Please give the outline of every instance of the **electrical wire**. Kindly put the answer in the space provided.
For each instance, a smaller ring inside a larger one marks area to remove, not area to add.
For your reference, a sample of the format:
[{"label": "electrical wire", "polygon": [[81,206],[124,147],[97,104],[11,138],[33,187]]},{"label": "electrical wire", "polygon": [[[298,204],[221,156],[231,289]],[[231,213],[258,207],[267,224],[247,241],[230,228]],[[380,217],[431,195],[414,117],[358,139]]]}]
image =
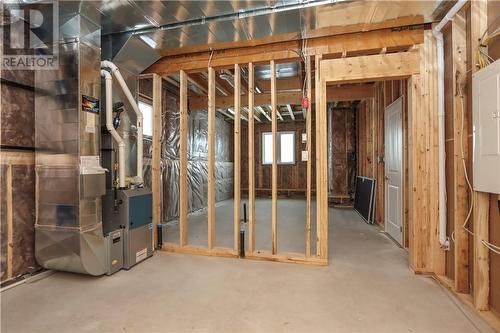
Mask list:
[{"label": "electrical wire", "polygon": [[497,254],[500,254],[500,247],[499,247],[484,240],[482,240],[482,244],[486,247],[491,251]]},{"label": "electrical wire", "polygon": [[[461,157],[464,173],[464,174],[469,191],[471,200],[470,201],[468,213],[462,226],[462,228],[466,231],[471,235],[475,235],[471,230],[466,227],[468,223],[473,210],[473,202],[472,198],[473,194],[473,189],[470,181],[468,175],[466,163],[465,159],[464,146],[463,134],[464,130],[464,120],[465,116],[464,103],[464,95],[461,86],[460,81],[457,76],[457,92],[460,98],[461,110],[461,124],[460,137]],[[455,242],[455,231],[453,231],[451,235],[453,242]],[[466,80],[466,73],[463,74],[463,79]]]},{"label": "electrical wire", "polygon": [[461,130],[460,135],[461,145],[461,157],[465,178],[470,192],[470,196],[471,200],[469,207],[470,207],[462,228],[468,232],[469,234],[473,235],[473,232],[467,228],[467,225],[473,210],[473,202],[472,198],[473,194],[473,189],[470,181],[468,176],[466,162],[465,163],[464,144],[463,136],[464,128],[464,120],[465,116],[464,103],[464,98],[463,93],[460,88],[461,114]]},{"label": "electrical wire", "polygon": [[495,60],[489,56],[486,51],[486,49],[492,40],[499,36],[500,34],[500,28],[498,28],[491,34],[487,34],[489,28],[484,31],[484,32],[481,38],[480,39],[480,44],[478,48],[477,53],[479,68],[483,68],[490,64],[490,63]]}]

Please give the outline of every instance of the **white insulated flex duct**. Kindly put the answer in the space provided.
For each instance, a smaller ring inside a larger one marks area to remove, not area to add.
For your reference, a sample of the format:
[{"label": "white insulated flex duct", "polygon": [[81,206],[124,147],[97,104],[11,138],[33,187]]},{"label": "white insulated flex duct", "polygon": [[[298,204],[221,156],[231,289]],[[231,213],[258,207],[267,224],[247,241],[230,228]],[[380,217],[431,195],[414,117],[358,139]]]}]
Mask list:
[{"label": "white insulated flex duct", "polygon": [[456,14],[467,2],[467,0],[459,0],[450,10],[441,21],[441,22],[434,27],[433,32],[437,45],[437,63],[438,85],[438,112],[439,150],[439,241],[442,248],[448,250],[449,248],[449,240],[446,234],[447,229],[446,208],[446,189],[445,166],[445,119],[444,109],[445,105],[444,88],[444,48],[443,35],[441,31],[446,24],[453,19]]},{"label": "white insulated flex duct", "polygon": [[125,144],[123,140],[114,128],[112,118],[112,78],[110,73],[105,70],[101,70],[101,76],[103,76],[105,80],[105,93],[106,123],[106,127],[116,142],[118,146],[118,172],[119,188],[125,188]]},{"label": "white insulated flex duct", "polygon": [[137,126],[137,174],[133,182],[136,184],[143,184],[143,118],[142,113],[139,108],[134,98],[121,74],[117,66],[109,61],[101,61],[101,67],[110,69],[112,74],[116,79],[134,111],[136,113],[137,121],[136,128]]}]

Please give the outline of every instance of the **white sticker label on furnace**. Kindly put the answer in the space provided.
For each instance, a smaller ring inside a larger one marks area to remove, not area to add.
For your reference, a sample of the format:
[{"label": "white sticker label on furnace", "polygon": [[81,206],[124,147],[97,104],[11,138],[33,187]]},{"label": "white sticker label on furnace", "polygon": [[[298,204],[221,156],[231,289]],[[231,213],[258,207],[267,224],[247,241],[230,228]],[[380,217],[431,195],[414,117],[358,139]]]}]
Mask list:
[{"label": "white sticker label on furnace", "polygon": [[137,263],[143,260],[147,257],[147,248],[145,248],[137,252],[136,253],[136,263]]}]

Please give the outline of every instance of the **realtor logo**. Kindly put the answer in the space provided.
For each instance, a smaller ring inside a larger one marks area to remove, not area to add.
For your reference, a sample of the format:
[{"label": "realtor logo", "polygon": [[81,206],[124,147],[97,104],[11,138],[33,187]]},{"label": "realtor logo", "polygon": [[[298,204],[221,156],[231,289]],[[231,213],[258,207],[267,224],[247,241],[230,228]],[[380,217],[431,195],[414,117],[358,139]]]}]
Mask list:
[{"label": "realtor logo", "polygon": [[58,41],[59,37],[58,24],[58,1],[22,2],[2,1],[0,9],[0,35],[2,46],[2,55],[1,68],[11,70],[50,70],[57,69],[58,65]]}]

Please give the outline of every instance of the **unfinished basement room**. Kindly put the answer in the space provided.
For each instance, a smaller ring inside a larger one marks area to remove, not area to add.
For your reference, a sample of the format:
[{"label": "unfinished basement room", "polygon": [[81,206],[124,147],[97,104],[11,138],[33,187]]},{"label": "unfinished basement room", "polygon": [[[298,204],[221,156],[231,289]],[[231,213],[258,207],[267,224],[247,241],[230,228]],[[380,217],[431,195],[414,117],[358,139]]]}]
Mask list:
[{"label": "unfinished basement room", "polygon": [[1,43],[0,120],[0,332],[79,332],[420,332],[487,333],[500,331],[500,0],[433,0],[411,1],[325,0],[248,0],[186,1],[106,0],[98,1],[4,0],[0,6]]}]

